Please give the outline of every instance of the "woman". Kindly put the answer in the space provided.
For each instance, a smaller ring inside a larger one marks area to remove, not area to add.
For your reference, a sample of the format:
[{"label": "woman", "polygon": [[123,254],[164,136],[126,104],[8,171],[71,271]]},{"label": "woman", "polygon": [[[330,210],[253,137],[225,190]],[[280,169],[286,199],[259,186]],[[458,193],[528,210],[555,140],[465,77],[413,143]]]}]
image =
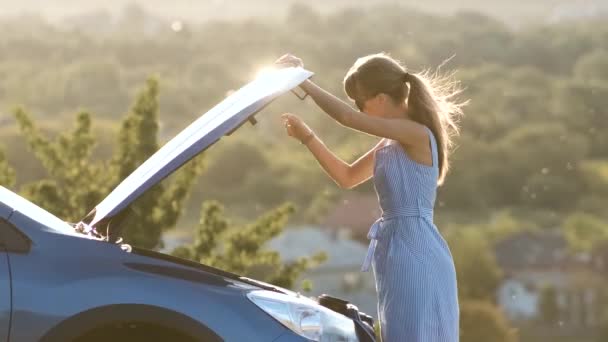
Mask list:
[{"label": "woman", "polygon": [[[456,275],[452,256],[447,244],[433,222],[433,211],[438,185],[442,184],[448,170],[448,156],[452,133],[459,133],[454,117],[461,113],[462,103],[454,102],[453,97],[458,93],[457,84],[441,77],[410,73],[397,61],[385,54],[374,54],[358,59],[344,77],[344,88],[349,98],[355,102],[358,112],[308,79],[300,86],[324,112],[346,127],[381,138],[375,146],[352,164],[348,164],[336,157],[307,125],[295,115],[287,113],[282,116],[289,135],[299,140],[310,150],[326,173],[342,188],[351,188],[373,177],[374,184],[383,214],[370,229],[368,236],[372,241],[362,267],[365,272],[372,265],[378,296],[378,316],[383,341],[433,342],[438,341],[459,341],[459,313]],[[291,55],[285,55],[277,60],[276,64],[303,67],[303,60]]]}]

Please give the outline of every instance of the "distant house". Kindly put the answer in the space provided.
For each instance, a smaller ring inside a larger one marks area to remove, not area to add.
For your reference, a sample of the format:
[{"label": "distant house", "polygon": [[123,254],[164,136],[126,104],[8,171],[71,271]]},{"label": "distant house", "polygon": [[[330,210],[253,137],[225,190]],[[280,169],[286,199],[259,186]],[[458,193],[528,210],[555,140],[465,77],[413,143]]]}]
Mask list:
[{"label": "distant house", "polygon": [[323,293],[349,300],[363,311],[372,316],[376,317],[376,304],[377,300],[374,280],[371,271],[365,273],[359,272],[367,250],[367,246],[351,239],[345,230],[333,231],[314,226],[306,226],[304,227],[294,227],[287,229],[279,236],[267,243],[267,248],[279,252],[283,261],[293,261],[301,257],[310,256],[324,250],[328,257],[325,263],[306,273],[297,281],[298,286],[302,279],[309,279],[313,286],[311,295],[316,296]]},{"label": "distant house", "polygon": [[371,225],[379,218],[382,212],[379,206],[377,195],[373,194],[362,194],[355,192],[350,192],[339,200],[335,206],[331,209],[326,217],[321,221],[321,225],[328,229],[335,230],[346,229],[352,232],[352,236],[357,240],[363,242],[367,241],[367,234]]},{"label": "distant house", "polygon": [[504,280],[498,290],[497,296],[498,302],[508,317],[513,321],[525,321],[541,319],[541,294],[544,287],[552,287],[556,292],[556,301],[559,312],[559,324],[577,327],[586,326],[592,326],[598,323],[598,316],[603,308],[599,301],[601,285],[601,276],[595,267],[594,260],[590,254],[574,254],[569,252],[567,243],[562,234],[552,231],[527,231],[515,234],[497,244],[495,251],[497,262],[504,273]]},{"label": "distant house", "polygon": [[594,248],[592,254],[593,266],[596,271],[608,276],[608,241],[597,244]]},{"label": "distant house", "polygon": [[13,117],[7,114],[0,112],[0,126],[8,125],[10,123],[14,121]]}]

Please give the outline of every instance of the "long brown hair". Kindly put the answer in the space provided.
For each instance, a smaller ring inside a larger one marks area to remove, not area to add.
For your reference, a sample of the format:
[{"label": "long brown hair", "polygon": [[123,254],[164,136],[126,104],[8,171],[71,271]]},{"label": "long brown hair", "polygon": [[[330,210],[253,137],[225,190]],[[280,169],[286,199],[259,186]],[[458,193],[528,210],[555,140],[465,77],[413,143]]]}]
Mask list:
[{"label": "long brown hair", "polygon": [[440,65],[434,73],[428,70],[418,73],[409,73],[402,64],[385,53],[378,53],[359,58],[347,73],[344,79],[344,89],[349,98],[357,103],[382,93],[387,94],[395,103],[406,102],[408,106],[408,115],[410,119],[428,127],[436,138],[438,147],[439,171],[438,185],[442,185],[449,168],[448,156],[453,146],[453,137],[459,133],[457,122],[457,117],[462,115],[462,108],[467,102],[459,102],[454,98],[462,92],[459,82],[453,80],[454,73],[446,74],[439,74]]}]

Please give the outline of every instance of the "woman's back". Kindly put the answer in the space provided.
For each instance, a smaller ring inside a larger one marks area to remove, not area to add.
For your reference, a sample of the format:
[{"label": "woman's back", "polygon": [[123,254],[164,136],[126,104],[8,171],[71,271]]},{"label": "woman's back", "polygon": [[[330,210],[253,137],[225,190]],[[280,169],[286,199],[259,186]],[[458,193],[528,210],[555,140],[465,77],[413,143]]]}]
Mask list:
[{"label": "woman's back", "polygon": [[392,140],[385,146],[376,151],[373,181],[379,200],[380,206],[384,212],[390,212],[404,210],[418,210],[425,215],[432,214],[436,197],[437,180],[439,172],[436,141],[431,131],[427,127],[432,157],[432,165],[425,165],[413,160],[398,142]]}]

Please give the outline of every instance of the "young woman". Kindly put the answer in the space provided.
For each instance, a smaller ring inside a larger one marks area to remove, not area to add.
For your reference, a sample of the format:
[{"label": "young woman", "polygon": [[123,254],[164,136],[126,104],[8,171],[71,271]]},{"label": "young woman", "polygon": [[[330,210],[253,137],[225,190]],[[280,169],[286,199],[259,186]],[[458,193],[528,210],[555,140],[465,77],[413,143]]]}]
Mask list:
[{"label": "young woman", "polygon": [[[453,342],[459,340],[459,313],[456,272],[449,247],[433,222],[433,215],[437,186],[443,183],[448,169],[448,156],[453,133],[458,133],[455,116],[461,114],[462,103],[455,102],[454,97],[459,91],[457,84],[437,75],[409,73],[399,62],[385,54],[376,54],[359,58],[344,77],[344,88],[348,97],[355,102],[358,111],[309,80],[299,85],[323,111],[343,126],[381,138],[375,146],[352,164],[347,164],[332,153],[306,124],[296,115],[287,113],[282,116],[288,134],[307,146],[327,174],[342,188],[351,188],[372,178],[383,214],[369,230],[370,246],[362,267],[365,272],[372,265],[378,296],[378,316],[383,341]],[[276,64],[303,67],[302,60],[292,55],[283,55]]]}]

